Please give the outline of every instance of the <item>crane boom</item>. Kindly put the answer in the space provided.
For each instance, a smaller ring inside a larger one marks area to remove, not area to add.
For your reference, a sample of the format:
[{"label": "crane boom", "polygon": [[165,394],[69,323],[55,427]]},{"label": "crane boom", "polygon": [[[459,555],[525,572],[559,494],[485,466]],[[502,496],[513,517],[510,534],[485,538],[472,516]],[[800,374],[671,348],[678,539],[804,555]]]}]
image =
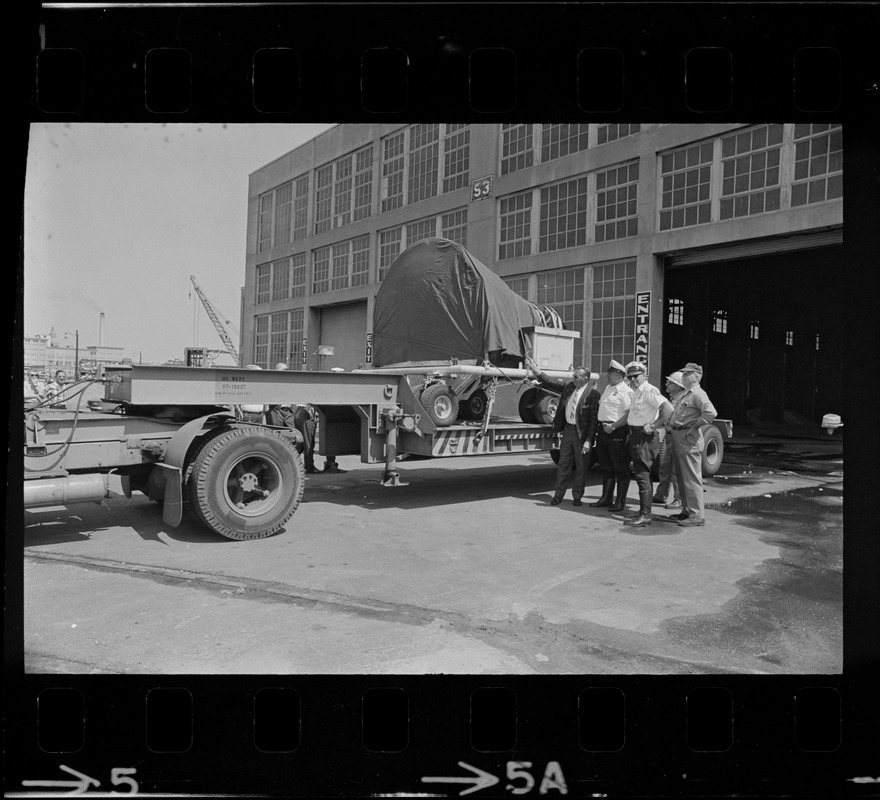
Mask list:
[{"label": "crane boom", "polygon": [[202,303],[218,334],[237,364],[239,363],[239,355],[237,347],[232,337],[224,325],[220,316],[197,282],[195,276],[191,274],[190,279],[198,296]]}]

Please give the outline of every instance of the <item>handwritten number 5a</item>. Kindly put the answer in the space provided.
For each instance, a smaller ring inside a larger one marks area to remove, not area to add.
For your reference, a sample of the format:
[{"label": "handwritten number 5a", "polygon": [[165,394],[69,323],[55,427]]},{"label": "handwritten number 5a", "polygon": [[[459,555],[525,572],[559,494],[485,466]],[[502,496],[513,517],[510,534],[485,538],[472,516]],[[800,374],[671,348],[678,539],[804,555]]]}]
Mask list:
[{"label": "handwritten number 5a", "polygon": [[132,778],[127,776],[137,773],[135,768],[113,768],[111,771],[111,783],[115,786],[127,785],[131,787],[130,791],[122,792],[122,794],[128,794],[132,795],[137,794],[139,788],[137,782]]}]

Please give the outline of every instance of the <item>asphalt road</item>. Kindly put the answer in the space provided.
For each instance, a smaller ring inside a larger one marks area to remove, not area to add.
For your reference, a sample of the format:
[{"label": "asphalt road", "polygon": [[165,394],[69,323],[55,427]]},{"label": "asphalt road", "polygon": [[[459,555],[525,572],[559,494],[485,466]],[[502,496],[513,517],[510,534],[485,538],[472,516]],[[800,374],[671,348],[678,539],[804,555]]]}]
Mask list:
[{"label": "asphalt road", "polygon": [[[228,541],[187,520],[177,530],[163,524],[160,507],[143,497],[112,497],[105,506],[85,505],[29,511],[25,513],[24,618],[26,671],[48,673],[564,674],[838,673],[842,668],[842,459],[840,442],[770,438],[730,443],[720,475],[706,481],[707,526],[690,530],[662,520],[640,530],[622,525],[622,517],[586,505],[598,495],[599,474],[591,473],[584,507],[550,507],[555,469],[546,454],[405,460],[399,466],[406,485],[388,489],[380,484],[382,465],[362,465],[356,457],[338,459],[345,473],[308,476],[304,500],[285,531],[267,539],[245,542]],[[630,507],[636,506],[636,484],[630,486]]]}]

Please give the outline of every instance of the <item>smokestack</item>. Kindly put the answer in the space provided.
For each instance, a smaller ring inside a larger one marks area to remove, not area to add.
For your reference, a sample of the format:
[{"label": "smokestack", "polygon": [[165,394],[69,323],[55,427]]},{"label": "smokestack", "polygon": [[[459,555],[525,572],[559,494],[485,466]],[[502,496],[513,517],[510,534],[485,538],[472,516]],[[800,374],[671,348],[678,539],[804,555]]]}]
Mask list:
[{"label": "smokestack", "polygon": [[98,340],[99,348],[103,346],[104,317],[104,312],[100,312],[99,323],[99,335]]}]

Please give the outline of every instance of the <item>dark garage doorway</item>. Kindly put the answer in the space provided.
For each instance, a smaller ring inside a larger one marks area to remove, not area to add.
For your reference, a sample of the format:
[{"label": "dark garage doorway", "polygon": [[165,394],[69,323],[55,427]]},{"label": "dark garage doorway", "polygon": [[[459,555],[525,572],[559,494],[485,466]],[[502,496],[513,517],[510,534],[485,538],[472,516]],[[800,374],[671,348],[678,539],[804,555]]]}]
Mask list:
[{"label": "dark garage doorway", "polygon": [[721,416],[741,425],[767,423],[818,424],[825,413],[841,413],[844,306],[842,246],[828,247],[692,266],[667,267],[665,273],[662,369],[664,376],[692,360],[704,367],[703,384]]}]

